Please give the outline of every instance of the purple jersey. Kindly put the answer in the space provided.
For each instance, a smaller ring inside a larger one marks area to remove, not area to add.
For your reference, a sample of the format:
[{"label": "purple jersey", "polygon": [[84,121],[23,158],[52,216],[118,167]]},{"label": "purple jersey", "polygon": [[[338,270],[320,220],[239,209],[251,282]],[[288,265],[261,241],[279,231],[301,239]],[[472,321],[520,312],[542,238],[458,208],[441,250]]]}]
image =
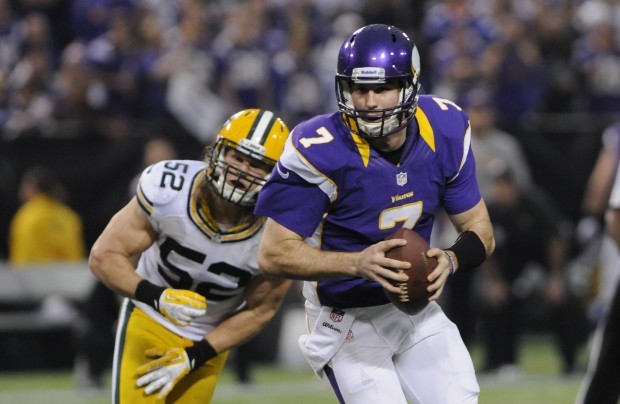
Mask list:
[{"label": "purple jersey", "polygon": [[[481,197],[475,178],[475,163],[470,147],[470,130],[468,118],[455,103],[431,95],[420,96],[415,118],[409,125],[400,164],[395,165],[384,158],[363,139],[351,133],[341,120],[340,113],[319,116],[300,124],[292,131],[282,155],[270,179],[261,191],[256,209],[256,214],[268,216],[280,224],[304,237],[309,244],[324,251],[359,251],[385,238],[401,226],[412,228],[429,241],[436,209],[441,205],[450,214],[457,214],[469,210],[479,202]],[[305,284],[304,295],[318,304],[341,308],[374,306],[388,303],[381,286],[377,282],[355,277],[344,277]]]}]

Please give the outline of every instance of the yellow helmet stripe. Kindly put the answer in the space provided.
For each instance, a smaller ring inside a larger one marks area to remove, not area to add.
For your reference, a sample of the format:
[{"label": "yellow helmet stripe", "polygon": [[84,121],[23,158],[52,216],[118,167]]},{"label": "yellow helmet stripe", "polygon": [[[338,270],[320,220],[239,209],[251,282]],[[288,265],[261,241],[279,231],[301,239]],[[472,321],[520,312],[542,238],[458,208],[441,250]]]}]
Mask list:
[{"label": "yellow helmet stripe", "polygon": [[258,114],[251,127],[247,137],[253,142],[263,145],[266,141],[271,130],[274,125],[277,118],[271,111],[260,110]]}]

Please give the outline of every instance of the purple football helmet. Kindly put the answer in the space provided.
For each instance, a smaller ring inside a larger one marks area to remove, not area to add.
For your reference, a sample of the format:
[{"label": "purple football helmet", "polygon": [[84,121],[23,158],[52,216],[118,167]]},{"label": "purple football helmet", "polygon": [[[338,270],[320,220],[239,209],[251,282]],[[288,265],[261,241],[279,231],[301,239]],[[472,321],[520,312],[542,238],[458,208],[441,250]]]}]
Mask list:
[{"label": "purple football helmet", "polygon": [[[413,117],[418,101],[420,62],[419,53],[413,41],[402,31],[395,27],[381,24],[374,24],[360,28],[348,37],[341,47],[338,57],[336,80],[336,93],[339,109],[342,113],[344,122],[352,132],[361,136],[373,138],[386,136],[394,133],[405,127]],[[379,84],[397,82],[400,86],[400,100],[395,107],[376,110],[366,110],[356,109],[351,100],[351,90],[354,84]],[[377,112],[382,112],[379,120],[376,116]]]}]

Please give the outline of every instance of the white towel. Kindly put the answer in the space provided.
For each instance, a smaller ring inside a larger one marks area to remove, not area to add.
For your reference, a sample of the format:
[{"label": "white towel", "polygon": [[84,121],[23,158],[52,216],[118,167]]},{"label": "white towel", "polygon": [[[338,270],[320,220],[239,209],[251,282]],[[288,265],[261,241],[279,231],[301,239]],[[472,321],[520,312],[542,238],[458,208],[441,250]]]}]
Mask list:
[{"label": "white towel", "polygon": [[327,364],[340,348],[349,335],[351,328],[359,308],[345,309],[341,309],[323,306],[315,323],[312,331],[310,335],[301,335],[298,341],[300,347],[303,354],[317,375],[322,378],[324,374],[323,368]]}]

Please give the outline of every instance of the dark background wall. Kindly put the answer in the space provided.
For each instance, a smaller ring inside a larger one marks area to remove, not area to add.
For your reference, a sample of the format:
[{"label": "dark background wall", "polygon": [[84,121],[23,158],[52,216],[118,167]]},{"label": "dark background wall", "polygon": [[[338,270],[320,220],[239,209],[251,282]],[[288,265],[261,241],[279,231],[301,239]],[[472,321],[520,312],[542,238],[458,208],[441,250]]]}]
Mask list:
[{"label": "dark background wall", "polygon": [[[25,137],[6,142],[0,142],[0,260],[8,257],[8,236],[10,220],[19,207],[18,188],[20,177],[30,166],[43,165],[53,169],[67,190],[68,204],[76,210],[83,220],[87,248],[91,246],[114,213],[127,203],[130,195],[130,182],[142,169],[143,148],[149,137],[141,128],[137,128],[136,135],[115,139],[93,136],[81,136],[74,138],[59,138]],[[204,146],[181,131],[177,131],[171,138],[178,151],[179,158],[201,159]]]}]

